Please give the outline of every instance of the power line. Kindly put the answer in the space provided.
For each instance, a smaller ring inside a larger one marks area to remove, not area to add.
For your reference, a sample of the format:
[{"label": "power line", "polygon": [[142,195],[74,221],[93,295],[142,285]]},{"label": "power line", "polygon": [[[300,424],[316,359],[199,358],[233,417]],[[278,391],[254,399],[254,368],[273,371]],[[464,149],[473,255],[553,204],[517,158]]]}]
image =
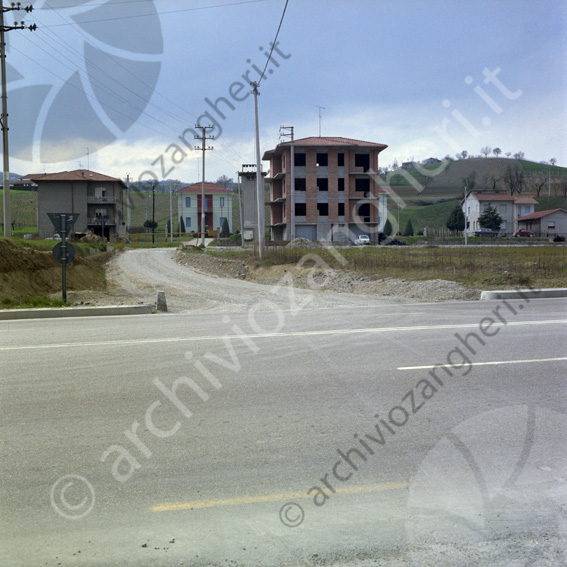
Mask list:
[{"label": "power line", "polygon": [[[131,15],[97,19],[93,20],[82,21],[78,23],[53,24],[46,27],[57,27],[73,25],[81,25],[91,23],[95,23],[111,21],[144,17],[155,17],[155,16],[172,14],[195,11],[199,11],[211,9],[235,6],[256,3],[268,1],[266,0],[245,0],[239,2],[194,8],[189,8],[174,10],[159,12],[155,12],[147,14],[137,14]],[[71,8],[77,6],[65,6]]]},{"label": "power line", "polygon": [[274,40],[268,57],[263,71],[257,84],[260,85],[272,56],[273,51],[275,47],[280,30],[282,25],[289,0],[286,0],[286,2]]}]

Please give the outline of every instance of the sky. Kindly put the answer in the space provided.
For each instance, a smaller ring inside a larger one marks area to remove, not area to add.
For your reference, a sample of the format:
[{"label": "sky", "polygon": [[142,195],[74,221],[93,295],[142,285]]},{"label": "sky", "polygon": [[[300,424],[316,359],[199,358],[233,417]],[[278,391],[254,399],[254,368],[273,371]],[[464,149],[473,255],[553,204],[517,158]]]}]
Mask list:
[{"label": "sky", "polygon": [[[257,91],[261,155],[280,143],[280,126],[293,126],[296,139],[312,136],[338,136],[386,144],[388,148],[380,154],[380,166],[466,152],[479,156],[482,147],[500,148],[503,154],[523,151],[527,160],[567,162],[567,3],[562,0],[289,0],[273,53]],[[6,12],[5,24],[23,20],[25,27],[35,23],[38,30],[18,29],[7,32],[8,113],[10,170],[19,174],[63,171],[84,168],[131,181],[173,179],[188,183],[201,180],[202,157],[196,124],[214,127],[208,131],[205,178],[212,182],[222,175],[235,178],[242,165],[255,162],[254,102],[249,82],[259,80],[284,12],[285,0],[35,0],[33,12]]]}]

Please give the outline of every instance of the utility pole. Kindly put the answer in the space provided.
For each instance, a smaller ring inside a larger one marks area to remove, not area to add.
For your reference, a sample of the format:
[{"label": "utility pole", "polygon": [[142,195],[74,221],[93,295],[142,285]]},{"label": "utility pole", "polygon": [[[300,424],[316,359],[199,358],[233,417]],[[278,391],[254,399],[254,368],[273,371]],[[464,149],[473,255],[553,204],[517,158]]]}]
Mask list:
[{"label": "utility pole", "polygon": [[130,192],[130,183],[129,174],[127,174],[127,178],[126,182],[127,186],[127,234],[129,235],[130,231],[131,213]]},{"label": "utility pole", "polygon": [[464,199],[465,219],[465,230],[464,234],[465,238],[465,246],[467,246],[468,241],[467,243],[468,221],[467,200],[467,185],[465,182],[464,187]]},{"label": "utility pole", "polygon": [[151,231],[152,229],[152,243],[155,243],[155,181],[152,186],[152,226]]},{"label": "utility pole", "polygon": [[321,137],[321,121],[322,117],[321,110],[326,108],[321,106],[315,105],[319,110],[319,115],[318,113],[319,121],[319,137]]},{"label": "utility pole", "polygon": [[204,248],[205,245],[205,209],[206,205],[205,194],[205,155],[207,150],[213,150],[213,146],[206,147],[205,144],[207,139],[214,139],[214,136],[206,136],[206,130],[213,129],[213,126],[204,126],[196,125],[195,128],[203,130],[201,136],[194,136],[195,139],[201,140],[202,144],[201,147],[195,145],[195,149],[203,151],[202,158],[202,178],[201,213],[201,241]]},{"label": "utility pole", "polygon": [[259,260],[263,260],[265,256],[265,204],[260,154],[259,126],[258,115],[258,108],[257,97],[259,93],[258,90],[258,82],[252,82],[251,85],[253,88],[254,99],[255,119],[256,156],[256,179],[258,218],[258,224],[257,222],[258,232]]},{"label": "utility pole", "polygon": [[[290,189],[291,193],[290,200],[290,223],[289,240],[292,241],[295,239],[295,174],[294,167],[295,169],[294,148],[294,127],[280,126],[280,136],[285,137],[290,137],[291,141],[291,154],[290,158],[291,178]],[[285,132],[281,133],[283,129]]]},{"label": "utility pole", "polygon": [[170,181],[170,188],[169,186],[170,192],[170,225],[169,229],[170,235],[170,241],[172,244],[173,240],[173,229],[172,202],[173,185]]},{"label": "utility pole", "polygon": [[[11,7],[4,7],[3,0],[0,0],[0,69],[2,88],[1,118],[0,119],[2,130],[3,154],[3,211],[4,237],[11,237],[10,185],[9,162],[8,127],[7,97],[6,86],[6,55],[5,32],[12,30],[25,28],[23,20],[19,25],[16,21],[13,26],[8,26],[4,25],[4,12],[24,10],[29,13],[33,10],[33,6],[21,7],[20,2],[12,3]],[[34,31],[38,27],[34,24],[27,27],[30,31]]]}]

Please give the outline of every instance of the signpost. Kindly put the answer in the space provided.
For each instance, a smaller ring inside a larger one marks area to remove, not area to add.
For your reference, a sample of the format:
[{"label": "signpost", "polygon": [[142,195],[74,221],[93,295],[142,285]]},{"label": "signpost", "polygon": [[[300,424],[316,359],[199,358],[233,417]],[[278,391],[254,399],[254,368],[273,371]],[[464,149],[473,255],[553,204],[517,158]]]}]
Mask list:
[{"label": "signpost", "polygon": [[62,264],[62,298],[66,303],[66,264],[74,259],[75,255],[75,250],[73,246],[66,241],[67,235],[71,230],[75,223],[79,215],[78,213],[47,213],[54,226],[56,231],[61,237],[61,242],[56,245],[53,250],[53,255],[55,260]]}]

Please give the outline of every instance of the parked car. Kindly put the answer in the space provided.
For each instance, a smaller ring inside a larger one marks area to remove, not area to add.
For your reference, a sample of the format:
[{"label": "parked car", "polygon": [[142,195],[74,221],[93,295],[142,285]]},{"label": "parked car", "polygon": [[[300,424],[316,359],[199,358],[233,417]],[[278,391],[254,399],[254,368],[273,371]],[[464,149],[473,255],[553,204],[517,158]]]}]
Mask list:
[{"label": "parked car", "polygon": [[492,229],[483,227],[475,231],[474,235],[478,237],[495,237],[499,235],[498,231],[493,231]]},{"label": "parked car", "polygon": [[355,246],[370,245],[370,240],[369,236],[365,235],[361,235],[354,241]]},{"label": "parked car", "polygon": [[513,235],[515,237],[534,237],[535,235],[534,233],[525,229],[520,229],[516,231],[515,231]]}]

